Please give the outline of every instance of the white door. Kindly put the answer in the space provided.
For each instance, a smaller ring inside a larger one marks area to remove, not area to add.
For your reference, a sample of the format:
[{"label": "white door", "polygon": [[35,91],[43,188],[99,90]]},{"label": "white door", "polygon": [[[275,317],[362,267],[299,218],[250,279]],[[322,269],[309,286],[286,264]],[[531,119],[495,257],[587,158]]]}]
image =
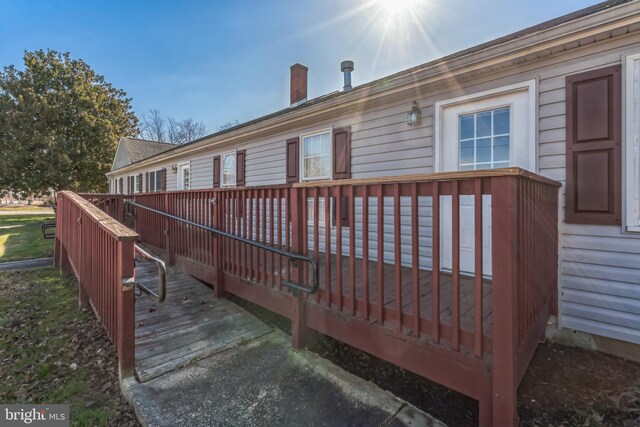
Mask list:
[{"label": "white door", "polygon": [[178,180],[177,184],[179,190],[190,190],[190,163],[184,163],[179,165],[178,166]]},{"label": "white door", "polygon": [[[493,93],[481,98],[465,99],[440,105],[439,162],[438,171],[455,171],[489,169],[516,166],[531,170],[535,169],[534,123],[532,119],[531,84],[505,93]],[[460,269],[462,274],[474,274],[475,233],[474,224],[474,196],[460,196]],[[451,196],[443,196],[441,200],[441,265],[444,270],[452,270],[452,211]],[[491,196],[487,195],[483,197],[483,275],[491,277]]]}]

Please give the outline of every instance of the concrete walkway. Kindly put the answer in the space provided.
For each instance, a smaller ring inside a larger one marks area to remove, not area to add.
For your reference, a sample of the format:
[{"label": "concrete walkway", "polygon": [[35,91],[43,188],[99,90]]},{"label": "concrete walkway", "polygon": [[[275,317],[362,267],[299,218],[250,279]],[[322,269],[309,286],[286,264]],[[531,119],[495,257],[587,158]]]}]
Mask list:
[{"label": "concrete walkway", "polygon": [[332,426],[445,426],[442,423],[373,384],[348,373],[312,352],[305,351],[295,352],[290,348],[290,338],[278,330],[260,337],[144,383],[139,383],[133,378],[125,379],[121,385],[125,396],[132,402],[139,419],[144,426]]},{"label": "concrete walkway", "polygon": [[8,262],[4,262],[0,263],[0,271],[19,270],[24,270],[37,268],[44,267],[48,267],[53,266],[53,258],[42,258],[25,260]]}]

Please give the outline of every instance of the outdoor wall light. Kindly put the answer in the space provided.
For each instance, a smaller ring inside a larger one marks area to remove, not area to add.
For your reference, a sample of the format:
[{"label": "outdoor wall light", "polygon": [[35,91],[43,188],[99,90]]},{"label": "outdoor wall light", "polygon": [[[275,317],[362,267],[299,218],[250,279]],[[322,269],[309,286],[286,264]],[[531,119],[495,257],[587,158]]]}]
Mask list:
[{"label": "outdoor wall light", "polygon": [[171,167],[171,171],[173,174],[177,174],[177,165],[172,165]]},{"label": "outdoor wall light", "polygon": [[421,122],[421,110],[418,105],[417,101],[414,101],[411,109],[407,114],[407,124],[410,126],[415,126],[420,124]]}]

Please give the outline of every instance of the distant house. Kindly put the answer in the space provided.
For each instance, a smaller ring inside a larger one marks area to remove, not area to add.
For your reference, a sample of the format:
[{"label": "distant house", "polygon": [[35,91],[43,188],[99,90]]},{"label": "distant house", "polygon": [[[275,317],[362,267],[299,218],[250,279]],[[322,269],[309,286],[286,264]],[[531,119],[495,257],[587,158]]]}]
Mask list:
[{"label": "distant house", "polygon": [[[316,98],[307,99],[307,68],[297,63],[291,67],[291,103],[287,108],[177,147],[132,139],[122,139],[109,177],[112,194],[142,194],[151,192],[256,187],[300,187],[353,182],[355,186],[394,176],[400,180],[422,174],[518,167],[562,183],[557,221],[559,229],[559,257],[557,290],[558,328],[590,333],[605,345],[624,344],[629,352],[638,350],[640,343],[640,34],[640,0],[605,2],[377,80]],[[474,274],[475,262],[474,233],[473,208],[463,196],[460,200],[460,253],[452,256],[451,223],[442,223],[440,247],[434,248],[430,226],[411,228],[410,220],[397,225],[402,241],[384,240],[379,260],[408,267],[417,262],[421,269],[433,269],[433,252],[438,249],[440,269]],[[350,215],[334,207],[339,201],[335,198],[319,208],[320,247],[327,237],[334,243],[348,234]],[[490,203],[484,203],[483,244],[483,276],[491,278],[493,255],[490,236]],[[433,200],[420,201],[420,224],[428,224],[433,214]],[[362,227],[354,233],[355,258],[362,259]],[[440,202],[440,218],[452,218],[451,197]],[[380,196],[385,205],[379,212],[393,213],[393,198]],[[362,201],[356,201],[356,218],[363,212]],[[412,247],[419,246],[419,260],[412,259]],[[399,203],[399,216],[405,216],[405,205]],[[532,216],[536,214],[535,206],[529,207]]]},{"label": "distant house", "polygon": [[[177,147],[173,144],[153,141],[143,139],[122,137],[119,141],[115,156],[112,165],[112,171],[121,169]],[[115,179],[110,179],[110,192],[115,193],[123,193],[125,190],[130,193],[142,191],[142,178],[135,176],[127,177],[126,184],[123,179],[117,182]],[[150,185],[147,176],[146,186]],[[156,189],[152,187],[152,191],[156,191]]]}]

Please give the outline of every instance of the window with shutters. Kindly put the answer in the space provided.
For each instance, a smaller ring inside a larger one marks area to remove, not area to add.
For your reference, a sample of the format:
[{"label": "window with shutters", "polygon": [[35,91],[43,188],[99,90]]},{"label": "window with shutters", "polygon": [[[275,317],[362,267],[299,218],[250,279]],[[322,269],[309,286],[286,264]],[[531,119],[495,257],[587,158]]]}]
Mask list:
[{"label": "window with shutters", "polygon": [[324,130],[318,132],[302,135],[301,140],[302,145],[300,150],[302,179],[304,181],[327,179],[332,179],[332,169],[331,130]]},{"label": "window with shutters", "polygon": [[148,173],[148,192],[158,192],[162,191],[162,170],[156,170]]},{"label": "window with shutters", "polygon": [[625,111],[625,178],[626,182],[625,207],[625,222],[627,231],[640,232],[640,53],[626,56],[625,67],[625,88],[624,93],[626,94]]},{"label": "window with shutters", "polygon": [[222,165],[221,170],[221,187],[232,187],[236,185],[236,151],[227,153],[221,155],[221,161]]}]

